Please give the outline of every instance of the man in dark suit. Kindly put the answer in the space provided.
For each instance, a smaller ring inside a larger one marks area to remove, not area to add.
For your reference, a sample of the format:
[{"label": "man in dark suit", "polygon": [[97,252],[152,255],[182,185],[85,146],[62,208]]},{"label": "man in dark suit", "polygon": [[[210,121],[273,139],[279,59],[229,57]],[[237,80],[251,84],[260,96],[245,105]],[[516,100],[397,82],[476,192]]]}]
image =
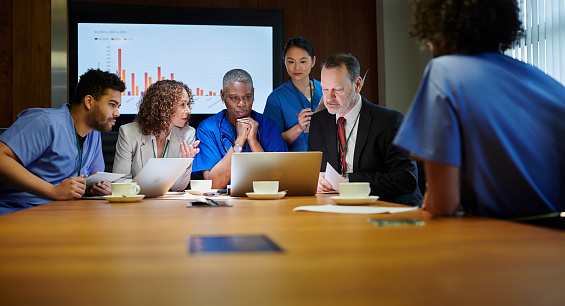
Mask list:
[{"label": "man in dark suit", "polygon": [[360,65],[352,54],[334,54],[326,59],[322,65],[321,80],[325,109],[312,115],[308,147],[308,151],[323,151],[323,157],[318,185],[318,192],[333,191],[331,184],[324,178],[327,162],[350,182],[370,182],[371,194],[379,196],[381,200],[416,206],[422,204],[422,195],[418,187],[416,162],[395,147],[392,142],[403,119],[403,115],[397,111],[374,105],[359,94],[364,81],[360,76]]}]

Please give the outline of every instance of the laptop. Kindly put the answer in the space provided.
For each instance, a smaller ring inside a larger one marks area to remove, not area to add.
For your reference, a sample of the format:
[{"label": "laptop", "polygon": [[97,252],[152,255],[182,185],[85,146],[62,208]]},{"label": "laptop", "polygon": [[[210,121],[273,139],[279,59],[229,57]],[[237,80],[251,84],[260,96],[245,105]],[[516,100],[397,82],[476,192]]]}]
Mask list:
[{"label": "laptop", "polygon": [[191,165],[193,158],[151,158],[143,167],[139,173],[134,177],[132,181],[137,183],[140,187],[140,194],[142,194],[146,197],[155,197],[164,195],[168,191],[187,168]]},{"label": "laptop", "polygon": [[303,196],[308,196],[316,194],[319,174],[321,166],[322,152],[248,152],[246,153],[235,153],[232,155],[231,170],[231,196],[244,196],[248,192],[253,192],[253,181],[264,181],[275,180],[279,181],[279,191],[287,190],[286,195]]}]

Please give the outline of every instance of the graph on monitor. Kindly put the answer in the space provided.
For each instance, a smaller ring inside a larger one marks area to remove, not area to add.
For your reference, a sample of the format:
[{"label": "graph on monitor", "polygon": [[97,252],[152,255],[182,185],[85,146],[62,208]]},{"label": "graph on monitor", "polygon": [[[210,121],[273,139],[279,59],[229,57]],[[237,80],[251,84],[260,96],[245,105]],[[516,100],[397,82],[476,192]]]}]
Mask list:
[{"label": "graph on monitor", "polygon": [[140,98],[150,85],[160,80],[171,79],[182,81],[192,90],[195,102],[192,109],[193,113],[212,114],[224,109],[220,96],[223,75],[231,69],[240,68],[249,72],[253,79],[255,91],[255,102],[252,108],[262,113],[268,95],[273,90],[273,27],[263,26],[143,24],[97,23],[78,23],[78,72],[79,76],[91,68],[99,68],[106,71],[117,73],[126,84],[126,90],[122,95],[122,104],[120,111],[124,114],[135,114]]}]

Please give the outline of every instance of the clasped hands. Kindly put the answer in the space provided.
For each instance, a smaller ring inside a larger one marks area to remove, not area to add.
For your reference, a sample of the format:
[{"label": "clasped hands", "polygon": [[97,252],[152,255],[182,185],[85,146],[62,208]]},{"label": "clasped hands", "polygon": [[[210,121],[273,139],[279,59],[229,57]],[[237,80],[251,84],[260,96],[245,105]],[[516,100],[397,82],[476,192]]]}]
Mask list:
[{"label": "clasped hands", "polygon": [[258,130],[258,122],[253,119],[254,118],[248,117],[237,119],[236,125],[237,135],[237,141],[245,142],[246,141],[251,142],[256,141],[256,137]]}]

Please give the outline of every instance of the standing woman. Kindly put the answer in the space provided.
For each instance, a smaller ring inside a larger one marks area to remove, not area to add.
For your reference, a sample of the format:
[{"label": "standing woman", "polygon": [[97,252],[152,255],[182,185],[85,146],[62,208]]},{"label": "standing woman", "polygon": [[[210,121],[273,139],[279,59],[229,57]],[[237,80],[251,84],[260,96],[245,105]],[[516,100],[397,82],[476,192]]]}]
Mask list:
[{"label": "standing woman", "polygon": [[312,44],[305,38],[297,37],[289,40],[286,44],[283,53],[285,66],[290,79],[272,92],[267,99],[266,106],[263,114],[277,123],[282,132],[282,135],[290,151],[306,151],[308,143],[308,126],[310,122],[310,117],[317,108],[322,97],[322,92],[320,82],[309,78],[310,73],[315,64],[316,58],[314,55]]},{"label": "standing woman", "polygon": [[[151,158],[193,158],[199,151],[198,147],[199,141],[195,141],[195,129],[187,124],[191,112],[190,107],[194,102],[191,90],[182,82],[171,80],[161,80],[151,85],[143,95],[139,104],[139,111],[135,121],[120,127],[113,167],[113,172],[126,174],[125,178],[133,178]],[[170,189],[174,191],[183,191],[189,184],[192,167],[192,163]]]}]

